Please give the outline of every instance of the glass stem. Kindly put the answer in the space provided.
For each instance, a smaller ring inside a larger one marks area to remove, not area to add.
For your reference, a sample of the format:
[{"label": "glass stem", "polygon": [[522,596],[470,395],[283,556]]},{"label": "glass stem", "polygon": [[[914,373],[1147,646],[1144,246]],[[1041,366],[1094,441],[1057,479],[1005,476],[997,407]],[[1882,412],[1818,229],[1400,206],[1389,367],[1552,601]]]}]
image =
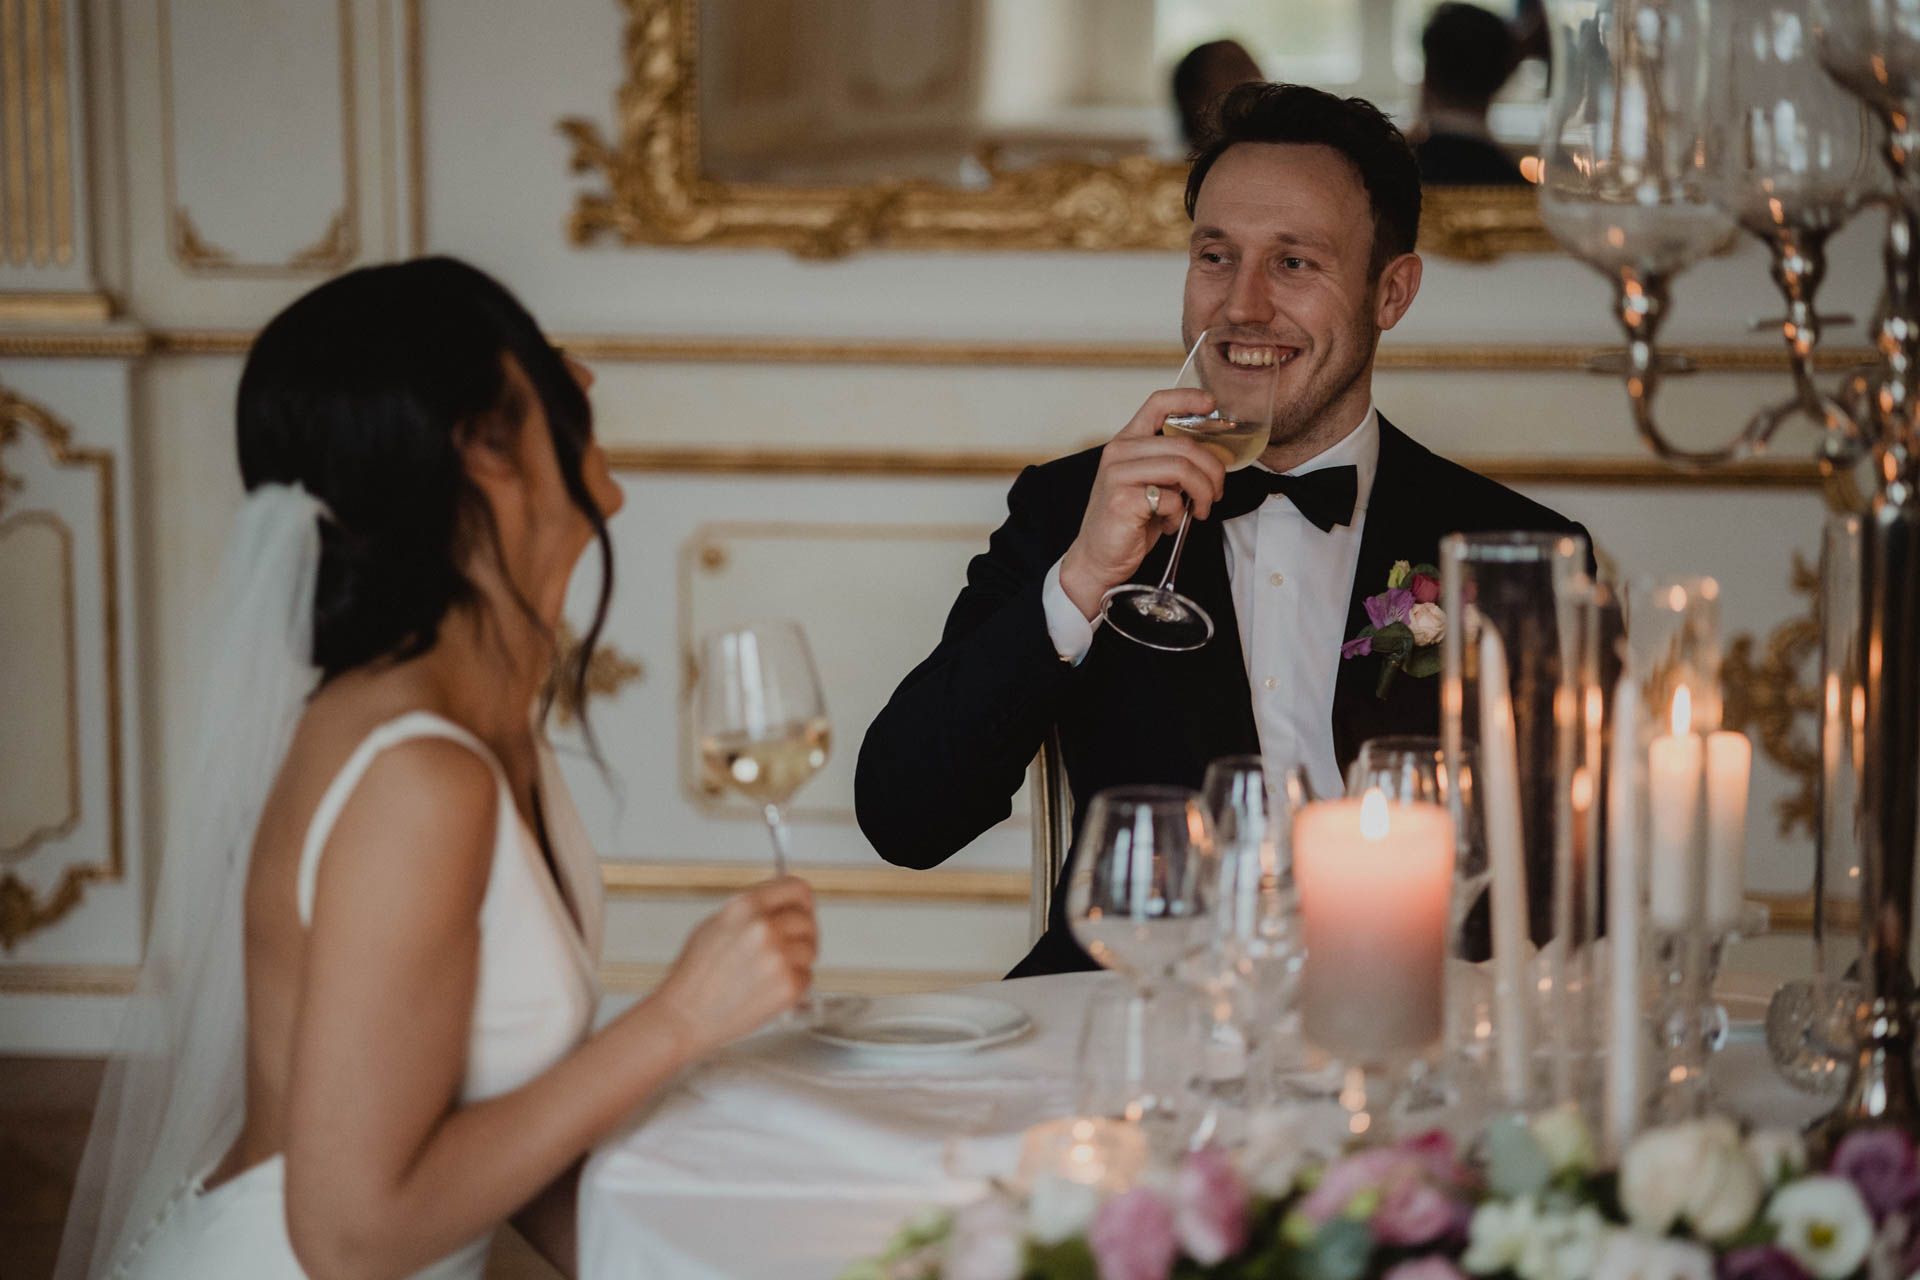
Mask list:
[{"label": "glass stem", "polygon": [[788,873],[789,855],[787,834],[783,812],[779,804],[769,802],[764,807],[764,816],[772,839],[775,877],[785,877]]},{"label": "glass stem", "polygon": [[1184,499],[1183,504],[1183,516],[1166,569],[1156,589],[1161,592],[1169,590],[1175,576],[1192,520],[1192,505],[1190,499]]}]

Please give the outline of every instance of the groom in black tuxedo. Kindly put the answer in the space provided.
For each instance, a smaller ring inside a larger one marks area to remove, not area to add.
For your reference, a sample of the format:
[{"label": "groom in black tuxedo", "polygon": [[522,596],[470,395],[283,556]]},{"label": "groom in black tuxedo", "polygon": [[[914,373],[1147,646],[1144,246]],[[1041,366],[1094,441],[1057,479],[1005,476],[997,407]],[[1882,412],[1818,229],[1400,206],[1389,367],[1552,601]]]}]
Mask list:
[{"label": "groom in black tuxedo", "polygon": [[[863,831],[889,863],[932,868],[1008,815],[1026,768],[1050,730],[1057,730],[1077,814],[1103,787],[1156,782],[1197,788],[1210,760],[1242,752],[1305,765],[1317,793],[1338,794],[1342,772],[1369,737],[1438,733],[1438,679],[1401,675],[1378,697],[1379,658],[1341,658],[1341,645],[1368,623],[1362,601],[1385,590],[1395,561],[1437,562],[1440,538],[1457,530],[1585,531],[1543,506],[1426,450],[1374,410],[1370,382],[1378,340],[1414,303],[1423,267],[1414,251],[1421,198],[1418,165],[1400,132],[1370,104],[1297,86],[1256,83],[1238,87],[1222,102],[1215,135],[1194,160],[1185,200],[1193,221],[1181,329],[1189,346],[1205,331],[1202,354],[1221,402],[1273,386],[1275,425],[1258,465],[1227,476],[1216,455],[1160,428],[1170,415],[1210,412],[1216,402],[1206,391],[1157,391],[1107,445],[1026,470],[1010,489],[1008,518],[973,562],[936,651],[908,674],[868,731],[858,761],[855,804]],[[1195,652],[1156,652],[1099,624],[1102,595],[1120,582],[1159,582],[1186,498],[1195,514],[1176,584],[1215,620],[1214,638]],[[1065,926],[1063,884],[1045,935],[1010,977],[1095,967]]]}]

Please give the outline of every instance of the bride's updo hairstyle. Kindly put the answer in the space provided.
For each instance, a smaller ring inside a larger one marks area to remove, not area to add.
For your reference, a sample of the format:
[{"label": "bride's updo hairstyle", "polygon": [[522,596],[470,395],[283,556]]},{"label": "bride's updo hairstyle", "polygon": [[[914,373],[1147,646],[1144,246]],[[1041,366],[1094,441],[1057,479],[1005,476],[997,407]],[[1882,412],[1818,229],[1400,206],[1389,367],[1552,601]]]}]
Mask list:
[{"label": "bride's updo hairstyle", "polygon": [[372,662],[414,657],[432,647],[448,608],[478,598],[462,567],[477,548],[500,549],[490,509],[462,466],[460,446],[475,441],[509,446],[527,411],[506,375],[505,358],[516,360],[543,407],[566,490],[596,531],[602,569],[599,601],[569,677],[577,692],[605,619],[612,582],[612,554],[604,520],[582,479],[582,458],[592,435],[587,397],[531,316],[507,290],[483,272],[452,258],[435,257],[356,270],[320,286],[287,307],[262,330],[250,352],[238,392],[238,450],[242,477],[248,490],[267,483],[297,484],[326,504],[315,607],[313,660],[326,680]]}]

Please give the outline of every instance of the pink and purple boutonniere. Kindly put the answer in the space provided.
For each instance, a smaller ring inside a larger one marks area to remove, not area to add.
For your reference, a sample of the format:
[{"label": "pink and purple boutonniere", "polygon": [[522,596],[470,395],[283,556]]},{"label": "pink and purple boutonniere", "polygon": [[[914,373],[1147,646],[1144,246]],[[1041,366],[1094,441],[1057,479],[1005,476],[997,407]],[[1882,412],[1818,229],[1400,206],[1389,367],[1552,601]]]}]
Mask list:
[{"label": "pink and purple boutonniere", "polygon": [[1375,696],[1385,699],[1397,672],[1421,679],[1438,673],[1441,666],[1440,643],[1445,634],[1446,618],[1437,601],[1441,592],[1437,569],[1429,564],[1411,565],[1407,560],[1396,561],[1388,575],[1387,590],[1362,601],[1370,624],[1342,646],[1341,655],[1344,660],[1377,655],[1382,663]]}]

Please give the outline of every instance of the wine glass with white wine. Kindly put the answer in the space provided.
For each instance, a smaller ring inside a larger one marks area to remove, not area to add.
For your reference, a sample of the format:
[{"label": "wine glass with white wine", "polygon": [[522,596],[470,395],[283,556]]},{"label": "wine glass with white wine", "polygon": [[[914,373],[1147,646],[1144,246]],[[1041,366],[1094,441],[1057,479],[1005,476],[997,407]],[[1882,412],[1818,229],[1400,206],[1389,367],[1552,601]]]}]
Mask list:
[{"label": "wine glass with white wine", "polygon": [[[1189,353],[1173,389],[1206,391],[1216,402],[1211,413],[1171,415],[1164,421],[1161,434],[1189,438],[1215,454],[1230,473],[1251,465],[1267,449],[1272,426],[1280,355],[1270,341],[1250,334],[1243,343],[1234,330],[1218,328],[1201,332]],[[1129,581],[1109,589],[1102,599],[1102,612],[1109,626],[1127,638],[1154,649],[1177,652],[1199,649],[1214,635],[1214,622],[1199,604],[1174,589],[1174,580],[1192,519],[1192,502],[1187,499],[1168,563],[1157,585]]]},{"label": "wine glass with white wine", "polygon": [[795,621],[773,621],[713,634],[703,640],[699,661],[695,713],[701,766],[705,782],[714,789],[732,789],[760,805],[772,838],[776,875],[787,875],[789,855],[784,809],[791,796],[827,762],[830,749],[830,727],[819,681],[803,631]]}]

